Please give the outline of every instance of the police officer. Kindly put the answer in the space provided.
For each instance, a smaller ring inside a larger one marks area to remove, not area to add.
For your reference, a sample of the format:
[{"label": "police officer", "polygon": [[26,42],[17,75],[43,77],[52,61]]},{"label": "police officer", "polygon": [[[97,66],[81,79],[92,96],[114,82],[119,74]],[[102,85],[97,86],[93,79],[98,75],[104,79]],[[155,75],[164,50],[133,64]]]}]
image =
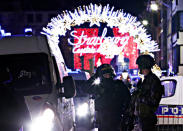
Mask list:
[{"label": "police officer", "polygon": [[157,118],[155,113],[159,105],[159,103],[163,93],[163,88],[161,84],[160,79],[153,73],[152,73],[151,69],[155,64],[155,62],[153,58],[149,55],[141,55],[137,58],[136,63],[138,66],[140,71],[141,72],[139,73],[144,75],[144,79],[143,82],[141,78],[137,84],[137,88],[134,92],[132,96],[131,106],[135,106],[131,108],[133,112],[137,119],[137,126],[136,130],[139,131],[155,131],[155,125],[157,122]]},{"label": "police officer", "polygon": [[128,89],[121,80],[113,80],[115,74],[114,70],[111,65],[107,64],[102,64],[102,65],[98,67],[95,74],[87,81],[87,85],[88,89],[87,92],[94,95],[95,101],[95,108],[98,113],[99,131],[119,131],[119,128],[122,114],[123,114],[126,109],[128,104],[129,104],[130,98],[130,93]]}]

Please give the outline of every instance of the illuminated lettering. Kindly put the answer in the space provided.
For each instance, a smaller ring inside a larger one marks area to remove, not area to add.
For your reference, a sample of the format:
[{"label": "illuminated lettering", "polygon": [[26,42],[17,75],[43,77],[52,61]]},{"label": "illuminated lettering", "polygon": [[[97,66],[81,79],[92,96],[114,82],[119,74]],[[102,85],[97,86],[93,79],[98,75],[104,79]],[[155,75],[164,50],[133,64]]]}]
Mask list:
[{"label": "illuminated lettering", "polygon": [[105,37],[107,33],[107,28],[104,28],[100,42],[101,44],[102,42],[102,40],[106,38]]},{"label": "illuminated lettering", "polygon": [[91,48],[87,47],[83,49],[75,48],[74,49],[76,50],[73,50],[73,53],[95,53],[96,51],[96,49],[95,48]]},{"label": "illuminated lettering", "polygon": [[[69,37],[68,41],[69,43],[74,46],[73,49],[73,53],[96,53],[96,52],[100,53],[105,52],[100,49],[99,49],[101,45],[105,42],[109,43],[107,48],[110,48],[110,52],[116,52],[114,53],[119,54],[124,48],[128,43],[129,37],[131,36],[115,37],[106,37],[107,32],[107,28],[104,28],[103,32],[101,37],[90,37],[86,35],[84,35],[85,33],[86,32],[82,31],[80,36],[77,36],[77,31],[73,31],[69,34],[74,38],[74,42],[73,43]],[[111,45],[115,48],[111,48],[110,44],[113,44]],[[81,48],[80,48],[83,44],[85,46]],[[121,43],[120,44],[120,45],[117,44]],[[99,46],[96,46],[97,45]]]},{"label": "illuminated lettering", "polygon": [[[69,38],[68,41],[71,45],[83,45],[86,40],[87,36],[88,35],[84,35],[84,31],[82,31],[81,35],[79,37],[73,34],[78,32],[76,31],[72,31],[71,34],[71,36],[75,38],[75,39],[79,41],[77,43],[73,43]],[[82,43],[83,38],[84,40]]]}]

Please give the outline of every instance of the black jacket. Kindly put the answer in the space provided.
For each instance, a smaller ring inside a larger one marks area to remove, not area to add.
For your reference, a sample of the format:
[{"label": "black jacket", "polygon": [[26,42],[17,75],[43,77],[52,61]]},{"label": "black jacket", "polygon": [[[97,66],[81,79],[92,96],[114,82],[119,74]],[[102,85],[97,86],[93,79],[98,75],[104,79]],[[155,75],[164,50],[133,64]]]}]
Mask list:
[{"label": "black jacket", "polygon": [[93,95],[95,99],[95,104],[96,110],[100,110],[112,112],[118,114],[123,114],[125,110],[126,110],[131,98],[130,93],[128,89],[123,82],[119,80],[115,80],[109,79],[103,81],[103,79],[99,85],[95,85],[94,82],[95,78],[96,79],[95,75],[88,80],[86,85],[88,93]]},{"label": "black jacket", "polygon": [[155,115],[155,113],[158,107],[162,96],[164,91],[163,86],[161,84],[160,80],[156,75],[151,72],[144,78],[143,83],[142,80],[140,80],[137,85],[137,89],[134,93],[132,97],[132,106],[133,104],[135,105],[134,110],[135,115],[139,116],[140,117],[146,117],[150,116]]}]

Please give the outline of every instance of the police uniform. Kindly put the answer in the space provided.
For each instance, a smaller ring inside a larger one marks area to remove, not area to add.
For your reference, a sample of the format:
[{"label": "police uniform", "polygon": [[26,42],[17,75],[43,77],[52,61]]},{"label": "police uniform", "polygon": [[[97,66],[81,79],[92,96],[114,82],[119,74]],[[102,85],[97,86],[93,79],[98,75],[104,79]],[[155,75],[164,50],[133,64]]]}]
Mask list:
[{"label": "police uniform", "polygon": [[155,113],[159,105],[163,92],[163,86],[162,86],[159,78],[153,73],[152,74],[151,68],[155,63],[155,62],[151,56],[147,55],[143,55],[138,58],[137,59],[137,63],[141,72],[143,69],[147,69],[150,71],[144,77],[144,78],[143,82],[141,78],[137,84],[137,90],[135,91],[134,92],[132,96],[132,106],[135,105],[132,108],[132,110],[137,119],[137,131],[155,131],[155,125],[157,122],[157,118]]},{"label": "police uniform", "polygon": [[154,131],[155,129],[155,125],[157,122],[156,114],[155,113],[159,105],[159,101],[160,102],[163,90],[163,88],[159,79],[156,75],[151,72],[144,78],[143,83],[141,79],[138,84],[138,88],[136,94],[135,107],[135,111],[134,113],[136,117],[137,115],[138,121],[139,131]]},{"label": "police uniform", "polygon": [[[120,130],[119,125],[120,127],[121,115],[123,114],[127,107],[130,101],[130,93],[128,89],[121,80],[113,80],[113,77],[106,79],[101,77],[103,73],[111,73],[110,70],[111,69],[103,70],[101,69],[108,67],[111,65],[105,64],[101,66],[100,65],[99,69],[94,76],[89,79],[87,83],[89,88],[88,91],[88,93],[93,94],[95,98],[95,108],[98,113],[99,129],[99,131],[118,131]],[[101,83],[97,85],[93,84],[92,84],[97,77],[101,78]],[[102,72],[105,70],[107,72]],[[102,74],[97,74],[97,73],[101,73]],[[110,74],[113,75],[115,74]]]}]

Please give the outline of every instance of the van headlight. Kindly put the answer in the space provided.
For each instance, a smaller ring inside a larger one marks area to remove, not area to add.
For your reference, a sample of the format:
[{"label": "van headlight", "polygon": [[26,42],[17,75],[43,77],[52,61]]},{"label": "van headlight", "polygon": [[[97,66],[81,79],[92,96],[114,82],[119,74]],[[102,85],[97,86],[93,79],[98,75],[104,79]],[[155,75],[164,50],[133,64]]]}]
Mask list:
[{"label": "van headlight", "polygon": [[53,123],[54,117],[55,115],[53,110],[49,108],[45,108],[43,112],[42,112],[40,116],[39,116],[33,120],[30,127],[30,131],[51,131],[53,127]]},{"label": "van headlight", "polygon": [[84,104],[79,105],[77,109],[77,114],[79,117],[83,117],[87,115],[88,113],[88,104],[86,103],[82,103]]}]

